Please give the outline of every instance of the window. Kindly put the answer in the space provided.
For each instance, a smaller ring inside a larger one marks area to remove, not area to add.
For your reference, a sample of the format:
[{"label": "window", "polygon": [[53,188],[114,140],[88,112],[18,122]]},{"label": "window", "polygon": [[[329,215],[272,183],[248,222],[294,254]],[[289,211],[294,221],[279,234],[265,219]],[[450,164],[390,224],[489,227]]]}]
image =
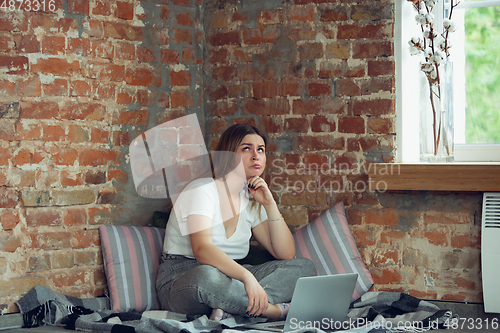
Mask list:
[{"label": "window", "polygon": [[[500,108],[500,0],[481,1],[467,0],[460,0],[461,2],[453,11],[452,20],[458,24],[459,30],[453,33],[450,40],[452,45],[450,52],[454,67],[455,95],[455,161],[500,161]],[[395,45],[396,67],[396,96],[398,143],[398,152],[397,161],[402,162],[419,162],[419,136],[418,119],[419,106],[419,57],[411,57],[407,44],[411,37],[422,35],[414,19],[416,12],[409,0],[396,1]],[[447,17],[449,13],[449,0],[440,0],[434,17]]]}]

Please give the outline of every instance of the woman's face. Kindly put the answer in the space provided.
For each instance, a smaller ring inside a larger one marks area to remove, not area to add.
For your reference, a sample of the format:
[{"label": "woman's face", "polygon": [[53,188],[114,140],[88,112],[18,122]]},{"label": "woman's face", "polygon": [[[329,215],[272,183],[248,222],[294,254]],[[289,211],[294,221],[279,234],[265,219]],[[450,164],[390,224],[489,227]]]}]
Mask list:
[{"label": "woman's face", "polygon": [[256,176],[260,176],[264,171],[266,163],[265,144],[263,138],[257,134],[249,134],[244,137],[237,150],[237,152],[241,157],[245,173],[247,179]]}]

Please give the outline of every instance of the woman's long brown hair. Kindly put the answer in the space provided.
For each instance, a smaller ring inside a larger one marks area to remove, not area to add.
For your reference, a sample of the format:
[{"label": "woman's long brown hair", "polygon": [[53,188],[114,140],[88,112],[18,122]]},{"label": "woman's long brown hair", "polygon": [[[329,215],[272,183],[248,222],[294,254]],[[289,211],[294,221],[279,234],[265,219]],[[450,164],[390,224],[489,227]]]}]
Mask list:
[{"label": "woman's long brown hair", "polygon": [[[267,144],[267,138],[265,134],[256,127],[248,124],[234,124],[225,130],[221,136],[215,149],[214,152],[232,152],[236,154],[238,148],[246,135],[257,134],[263,139],[265,147]],[[239,162],[239,159],[235,159],[233,154],[217,154],[217,158],[213,159],[210,153],[210,163],[204,168],[190,181],[181,187],[184,189],[188,184],[197,179],[204,178],[223,178],[233,170],[235,169]],[[167,208],[170,210],[173,204],[170,202]],[[252,208],[256,202],[252,199]],[[260,206],[259,208],[259,216],[260,214]],[[178,193],[182,191],[181,189]]]}]

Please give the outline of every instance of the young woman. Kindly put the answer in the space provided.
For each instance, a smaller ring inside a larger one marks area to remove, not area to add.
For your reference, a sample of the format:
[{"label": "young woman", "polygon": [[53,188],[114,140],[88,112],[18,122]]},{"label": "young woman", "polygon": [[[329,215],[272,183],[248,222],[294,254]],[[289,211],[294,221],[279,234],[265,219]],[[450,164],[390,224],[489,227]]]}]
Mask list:
[{"label": "young woman", "polygon": [[[230,127],[222,135],[215,151],[222,155],[213,161],[214,177],[199,178],[186,186],[175,202],[167,225],[162,260],[157,279],[157,288],[161,305],[164,309],[184,314],[208,314],[211,319],[219,320],[232,314],[276,318],[285,318],[296,282],[299,277],[316,275],[316,269],[309,259],[295,259],[294,240],[262,175],[266,165],[266,137],[254,126],[239,124]],[[248,254],[251,235],[277,259],[260,265],[240,265],[236,260],[244,258]]]}]

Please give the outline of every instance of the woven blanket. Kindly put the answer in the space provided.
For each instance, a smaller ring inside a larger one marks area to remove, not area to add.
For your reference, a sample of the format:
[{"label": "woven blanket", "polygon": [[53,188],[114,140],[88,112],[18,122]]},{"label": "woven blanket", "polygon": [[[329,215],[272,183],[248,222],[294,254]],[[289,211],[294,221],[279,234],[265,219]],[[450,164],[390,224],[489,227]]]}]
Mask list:
[{"label": "woven blanket", "polygon": [[[24,317],[24,327],[33,327],[41,325],[53,325],[75,330],[92,332],[149,333],[181,333],[221,332],[228,333],[244,330],[243,325],[264,320],[237,316],[217,322],[210,320],[205,316],[191,316],[165,311],[154,311],[119,313],[109,309],[109,303],[107,298],[82,299],[63,295],[41,286],[37,286],[30,292],[16,303]],[[332,323],[326,319],[320,322],[302,322],[296,326],[295,332],[321,332],[336,329],[346,332],[361,333],[423,332],[431,329],[444,328],[458,318],[449,311],[439,309],[436,305],[402,293],[388,292],[367,292],[363,297],[352,304],[346,321]]]}]

